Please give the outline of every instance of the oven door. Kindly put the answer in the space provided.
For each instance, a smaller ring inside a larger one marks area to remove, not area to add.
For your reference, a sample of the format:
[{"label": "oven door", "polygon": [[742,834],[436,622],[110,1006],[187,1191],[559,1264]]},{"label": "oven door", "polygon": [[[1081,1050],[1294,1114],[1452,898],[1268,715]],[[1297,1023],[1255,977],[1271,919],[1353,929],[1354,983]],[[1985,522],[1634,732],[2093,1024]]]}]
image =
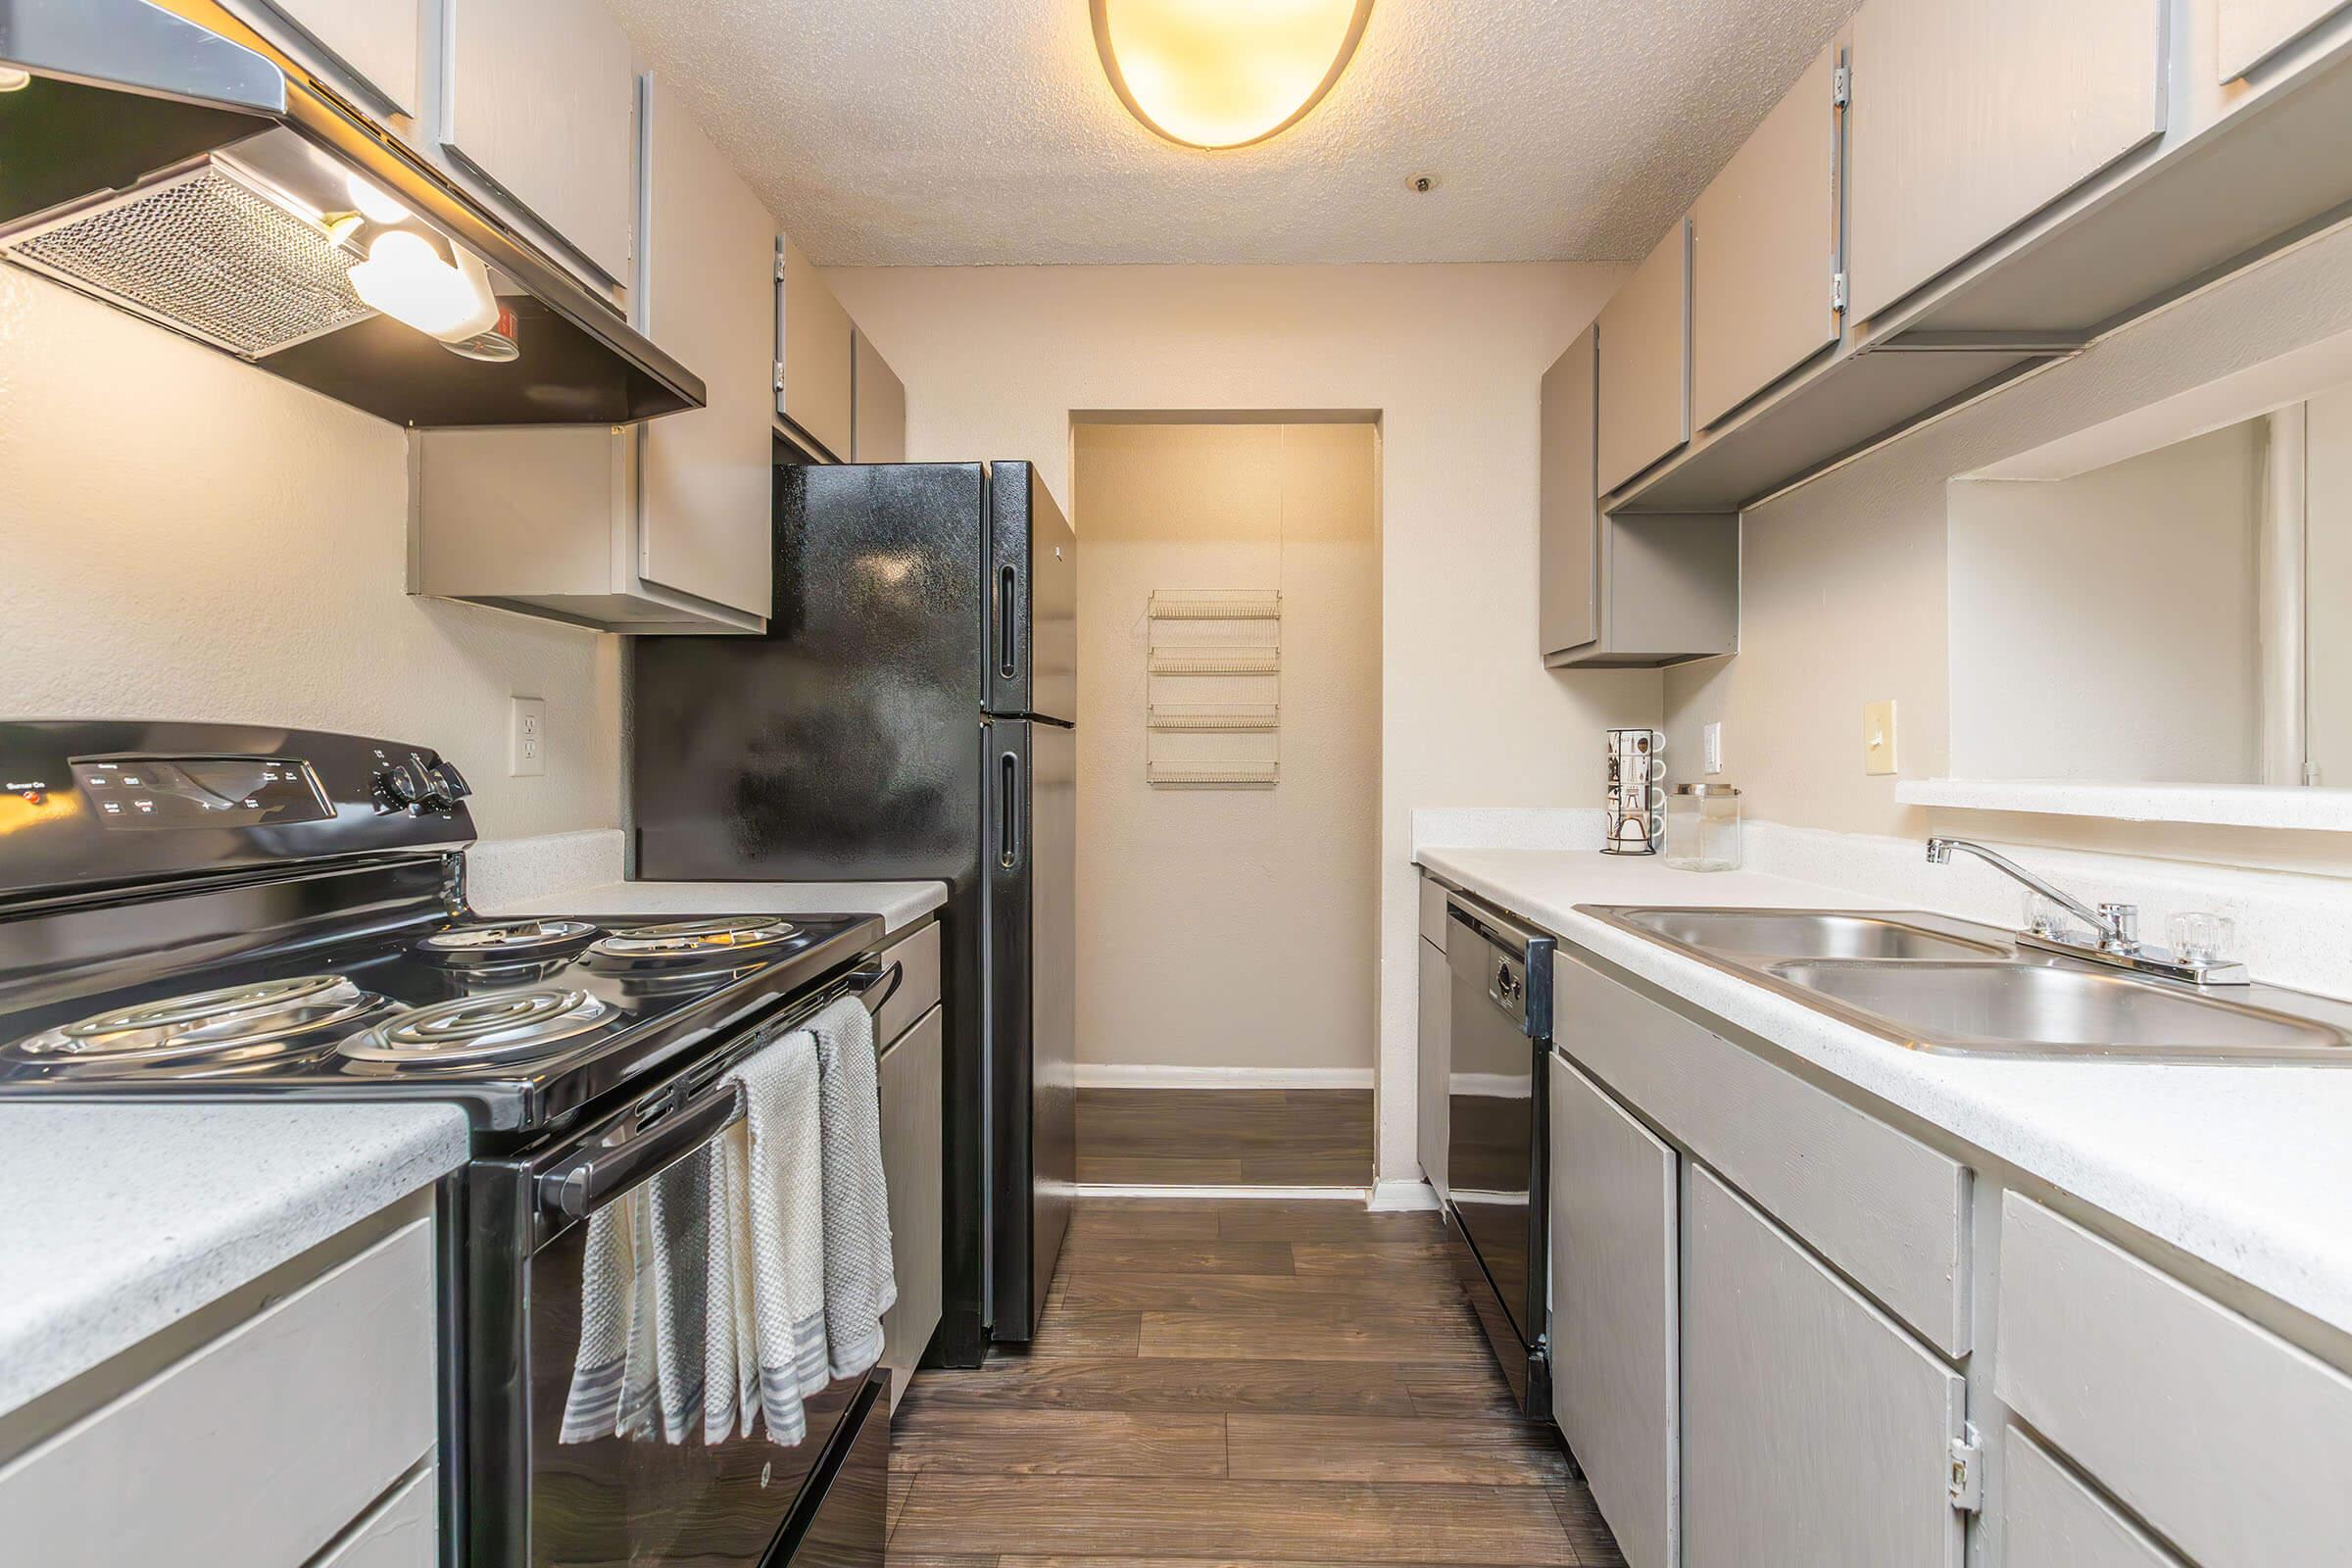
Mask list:
[{"label": "oven door", "polygon": [[[527,1555],[504,1559],[536,1568],[756,1568],[766,1559],[858,1384],[845,1379],[808,1400],[808,1433],[796,1446],[780,1446],[760,1433],[707,1444],[698,1426],[679,1444],[663,1442],[658,1430],[641,1438],[564,1436],[565,1412],[573,1394],[587,1301],[586,1250],[598,1215],[630,1198],[649,1199],[658,1185],[669,1210],[693,1215],[670,1235],[672,1256],[701,1256],[704,1220],[687,1197],[699,1154],[742,1118],[740,1098],[721,1084],[639,1126],[635,1107],[533,1165],[528,1185],[537,1202],[536,1243],[524,1267],[522,1330],[527,1459],[518,1478],[526,1490]],[[699,1341],[678,1358],[698,1381],[702,1372]]]}]

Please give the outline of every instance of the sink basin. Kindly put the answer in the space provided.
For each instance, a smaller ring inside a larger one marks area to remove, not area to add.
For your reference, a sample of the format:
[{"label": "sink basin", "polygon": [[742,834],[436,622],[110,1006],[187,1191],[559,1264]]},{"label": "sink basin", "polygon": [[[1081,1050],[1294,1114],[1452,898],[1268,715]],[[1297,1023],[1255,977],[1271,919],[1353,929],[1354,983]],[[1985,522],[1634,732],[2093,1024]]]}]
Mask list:
[{"label": "sink basin", "polygon": [[1622,911],[1622,919],[1644,932],[1685,947],[1775,958],[1900,959],[1984,959],[2008,957],[2008,948],[1931,930],[1891,916],[1810,910],[1643,908]]},{"label": "sink basin", "polygon": [[2293,1058],[2341,1053],[2352,1040],[2331,1026],[2273,1009],[2124,975],[2034,962],[1799,961],[1773,963],[1768,972],[1784,982],[1877,1021],[1922,1045],[1965,1050],[2113,1055],[2143,1058],[2201,1057]]}]

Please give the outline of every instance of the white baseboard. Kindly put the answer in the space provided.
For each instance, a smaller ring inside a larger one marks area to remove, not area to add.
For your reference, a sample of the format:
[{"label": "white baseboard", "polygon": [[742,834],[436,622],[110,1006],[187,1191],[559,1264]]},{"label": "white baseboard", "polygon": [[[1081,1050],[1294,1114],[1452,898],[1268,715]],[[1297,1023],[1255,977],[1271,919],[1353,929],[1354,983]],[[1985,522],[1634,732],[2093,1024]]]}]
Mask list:
[{"label": "white baseboard", "polygon": [[1434,1190],[1425,1181],[1408,1179],[1381,1179],[1372,1190],[1366,1206],[1373,1211],[1436,1211],[1440,1206]]},{"label": "white baseboard", "polygon": [[1266,1089],[1372,1089],[1376,1080],[1372,1068],[1205,1067],[1170,1065],[1078,1063],[1074,1069],[1077,1088],[1140,1088],[1234,1090]]},{"label": "white baseboard", "polygon": [[1078,1183],[1070,1191],[1078,1200],[1111,1198],[1189,1199],[1227,1200],[1351,1200],[1372,1206],[1372,1189],[1365,1187],[1296,1187],[1195,1185],[1178,1186]]}]

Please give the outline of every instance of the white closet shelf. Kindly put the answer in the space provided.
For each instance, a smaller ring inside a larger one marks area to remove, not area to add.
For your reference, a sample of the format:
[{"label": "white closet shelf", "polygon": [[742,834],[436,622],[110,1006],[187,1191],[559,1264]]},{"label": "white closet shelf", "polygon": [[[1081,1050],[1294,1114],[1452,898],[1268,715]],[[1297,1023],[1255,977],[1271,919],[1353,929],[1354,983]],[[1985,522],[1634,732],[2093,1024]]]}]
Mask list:
[{"label": "white closet shelf", "polygon": [[1282,614],[1281,596],[1278,590],[1181,591],[1163,590],[1152,594],[1150,604],[1150,617],[1158,620],[1279,620]]},{"label": "white closet shelf", "polygon": [[1271,787],[1277,782],[1278,766],[1277,762],[1204,764],[1152,762],[1147,764],[1148,783],[1159,787],[1228,788],[1250,788]]},{"label": "white closet shelf", "polygon": [[1277,705],[1152,705],[1148,711],[1149,727],[1155,730],[1174,731],[1272,731],[1279,727],[1280,709]]},{"label": "white closet shelf", "polygon": [[1215,647],[1152,648],[1150,658],[1149,672],[1155,675],[1204,675],[1274,674],[1280,670],[1280,650],[1273,647],[1233,648]]}]

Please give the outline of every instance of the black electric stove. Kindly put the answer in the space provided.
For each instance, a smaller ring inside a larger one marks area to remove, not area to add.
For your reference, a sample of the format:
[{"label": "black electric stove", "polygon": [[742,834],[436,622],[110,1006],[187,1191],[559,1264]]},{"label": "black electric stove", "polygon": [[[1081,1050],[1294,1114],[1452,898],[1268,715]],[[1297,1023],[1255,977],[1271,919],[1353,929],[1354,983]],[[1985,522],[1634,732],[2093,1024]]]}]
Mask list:
[{"label": "black electric stove", "polygon": [[842,1381],[809,1400],[809,1437],[788,1448],[752,1435],[710,1445],[565,1440],[558,1426],[579,1340],[586,1221],[676,1170],[743,1118],[727,1069],[845,996],[878,1007],[900,977],[868,957],[885,932],[873,914],[486,919],[466,902],[465,851],[474,838],[463,774],[431,749],[345,735],[245,726],[96,721],[0,722],[0,1100],[432,1100],[463,1105],[473,1124],[471,1160],[439,1189],[447,1344],[445,1534],[453,1568],[546,1568],[586,1561],[754,1567],[794,1561],[803,1543],[827,1561],[880,1563],[880,1373]]}]

